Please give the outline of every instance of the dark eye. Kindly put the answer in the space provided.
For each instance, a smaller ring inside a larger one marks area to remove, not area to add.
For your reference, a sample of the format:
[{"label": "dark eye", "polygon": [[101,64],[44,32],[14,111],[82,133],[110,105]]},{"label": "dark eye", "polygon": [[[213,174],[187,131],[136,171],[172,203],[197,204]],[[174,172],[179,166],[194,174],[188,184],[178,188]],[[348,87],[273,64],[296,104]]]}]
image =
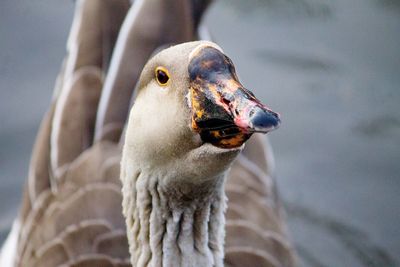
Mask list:
[{"label": "dark eye", "polygon": [[167,69],[166,69],[163,67],[157,67],[155,71],[155,73],[156,79],[159,85],[163,86],[167,85],[167,84],[169,80],[169,75]]}]

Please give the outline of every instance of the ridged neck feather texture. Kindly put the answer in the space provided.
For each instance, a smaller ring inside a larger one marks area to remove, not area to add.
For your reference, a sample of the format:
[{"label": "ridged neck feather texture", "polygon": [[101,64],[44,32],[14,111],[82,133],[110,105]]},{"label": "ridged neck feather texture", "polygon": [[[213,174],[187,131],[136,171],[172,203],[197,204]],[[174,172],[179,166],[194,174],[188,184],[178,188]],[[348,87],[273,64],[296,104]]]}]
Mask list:
[{"label": "ridged neck feather texture", "polygon": [[137,267],[154,266],[194,267],[199,266],[206,267],[217,266],[223,266],[224,227],[225,223],[224,212],[226,205],[224,190],[225,174],[205,180],[204,184],[186,186],[172,185],[164,186],[163,181],[163,176],[155,172],[143,171],[133,167],[123,159],[121,177],[123,185],[123,211],[126,221],[132,265]]}]

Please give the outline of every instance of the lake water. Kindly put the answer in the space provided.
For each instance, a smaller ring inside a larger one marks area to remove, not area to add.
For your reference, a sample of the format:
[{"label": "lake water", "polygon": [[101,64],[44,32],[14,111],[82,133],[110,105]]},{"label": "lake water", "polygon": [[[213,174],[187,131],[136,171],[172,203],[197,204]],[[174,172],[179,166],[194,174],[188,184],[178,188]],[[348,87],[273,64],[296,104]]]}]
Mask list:
[{"label": "lake water", "polygon": [[[282,127],[269,135],[275,152],[279,189],[287,207],[291,234],[303,266],[322,267],[361,266],[386,267],[398,266],[400,257],[400,1],[391,0],[220,0],[212,7],[205,20],[214,38],[234,61],[243,84],[283,117]],[[73,13],[73,1],[54,1],[2,0],[0,4],[0,221],[0,239],[4,238],[16,213],[21,194],[21,187],[26,177],[31,147],[41,118],[49,103],[54,81],[65,52],[65,44]]]}]

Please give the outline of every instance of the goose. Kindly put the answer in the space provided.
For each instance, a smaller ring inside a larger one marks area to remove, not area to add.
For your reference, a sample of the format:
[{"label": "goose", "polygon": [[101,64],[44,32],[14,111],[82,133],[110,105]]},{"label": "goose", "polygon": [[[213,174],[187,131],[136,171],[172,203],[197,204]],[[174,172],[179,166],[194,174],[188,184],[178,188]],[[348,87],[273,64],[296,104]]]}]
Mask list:
[{"label": "goose", "polygon": [[[92,48],[99,45],[90,38],[100,38],[79,34],[84,25],[76,26],[70,39],[69,53],[56,84],[55,94],[50,108],[41,125],[33,151],[29,175],[19,216],[2,250],[0,258],[1,266],[224,266],[294,266],[294,254],[287,235],[283,212],[272,179],[273,167],[270,149],[258,132],[266,132],[276,127],[279,120],[275,114],[255,99],[252,93],[241,86],[235,73],[233,64],[216,44],[209,42],[186,43],[163,50],[148,62],[142,72],[135,102],[131,109],[127,126],[118,128],[118,132],[125,128],[125,136],[120,143],[114,141],[115,134],[95,139],[96,114],[105,111],[98,108],[105,80],[103,72],[109,62],[97,59],[109,57],[117,37],[116,33],[129,9],[129,3],[121,1],[121,5],[109,6],[106,16],[115,27],[100,30],[109,42],[100,52]],[[245,117],[228,117],[230,104],[244,112]],[[254,124],[249,116],[251,110],[263,115]],[[210,94],[218,85],[221,90],[214,93],[230,93],[219,99],[216,94]],[[218,69],[198,68],[205,63]],[[230,70],[219,76],[218,68]],[[240,93],[236,100],[231,98],[234,92]],[[81,6],[81,12],[88,16],[87,9]],[[89,1],[82,1],[82,5],[89,5]],[[218,118],[203,117],[207,114]],[[95,54],[86,53],[85,48]]]},{"label": "goose", "polygon": [[[260,102],[252,93],[240,84],[232,62],[214,42],[197,41],[178,45],[164,50],[149,60],[142,72],[136,100],[130,112],[121,160],[121,173],[123,205],[132,266],[224,266],[224,247],[225,225],[224,211],[226,207],[225,184],[229,185],[228,197],[235,208],[228,218],[234,219],[228,223],[233,237],[228,234],[226,263],[232,266],[291,266],[290,245],[284,241],[281,234],[284,230],[278,218],[270,208],[275,204],[262,201],[263,191],[247,197],[246,180],[250,175],[241,175],[240,171],[257,171],[249,168],[250,163],[243,159],[236,168],[237,182],[229,183],[225,181],[228,170],[250,136],[255,132],[266,133],[278,127],[280,122],[279,115]],[[258,178],[261,186],[264,181]],[[269,249],[275,256],[268,254]]]}]

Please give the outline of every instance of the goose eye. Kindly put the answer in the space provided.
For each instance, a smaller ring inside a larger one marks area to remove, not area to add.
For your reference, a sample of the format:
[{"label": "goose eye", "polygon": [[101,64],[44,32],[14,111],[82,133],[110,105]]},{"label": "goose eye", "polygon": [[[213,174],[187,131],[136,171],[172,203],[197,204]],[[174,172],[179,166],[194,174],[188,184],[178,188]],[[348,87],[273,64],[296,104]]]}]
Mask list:
[{"label": "goose eye", "polygon": [[169,80],[169,74],[167,70],[163,67],[157,67],[155,71],[155,73],[156,79],[159,85],[163,86],[167,85],[167,84]]}]

